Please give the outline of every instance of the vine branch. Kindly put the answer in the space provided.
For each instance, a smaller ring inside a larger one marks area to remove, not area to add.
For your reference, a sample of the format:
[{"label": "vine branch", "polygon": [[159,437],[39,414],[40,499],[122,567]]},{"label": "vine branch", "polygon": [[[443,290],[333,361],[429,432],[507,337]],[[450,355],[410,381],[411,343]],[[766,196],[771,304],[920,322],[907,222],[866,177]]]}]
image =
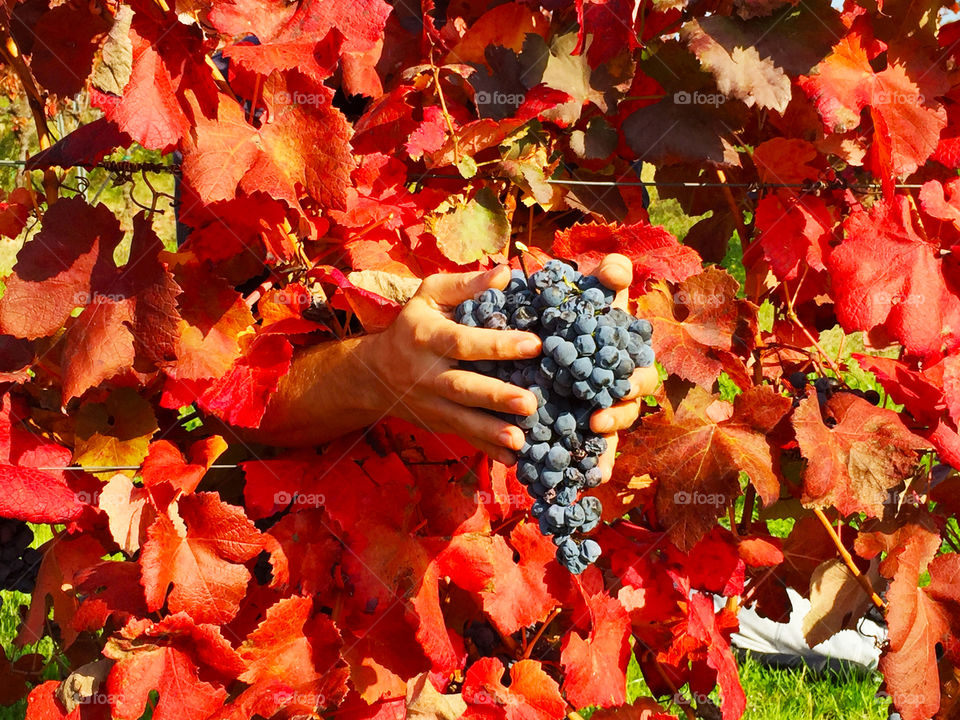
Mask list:
[{"label": "vine branch", "polygon": [[862,574],[854,562],[852,557],[843,544],[829,520],[820,508],[814,508],[814,512],[831,538],[848,569],[853,575],[870,598],[876,607],[882,610],[885,609],[885,603],[874,590],[870,581],[866,576]]}]

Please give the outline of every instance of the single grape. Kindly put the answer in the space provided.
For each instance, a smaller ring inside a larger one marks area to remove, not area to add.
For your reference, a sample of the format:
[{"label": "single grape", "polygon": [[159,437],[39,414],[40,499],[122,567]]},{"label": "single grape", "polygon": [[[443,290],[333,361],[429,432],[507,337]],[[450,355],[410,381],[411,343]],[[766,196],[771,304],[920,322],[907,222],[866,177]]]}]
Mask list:
[{"label": "single grape", "polygon": [[579,550],[580,559],[588,565],[595,563],[601,554],[601,548],[597,542],[587,537],[580,545]]},{"label": "single grape", "polygon": [[566,449],[559,445],[554,445],[550,450],[544,464],[550,470],[564,470],[570,464],[570,454]]}]

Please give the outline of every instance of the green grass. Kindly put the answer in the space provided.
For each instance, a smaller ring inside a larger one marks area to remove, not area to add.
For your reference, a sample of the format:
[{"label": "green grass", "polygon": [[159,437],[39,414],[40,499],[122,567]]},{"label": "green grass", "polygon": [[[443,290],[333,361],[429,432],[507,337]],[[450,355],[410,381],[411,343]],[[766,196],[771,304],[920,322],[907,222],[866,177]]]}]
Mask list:
[{"label": "green grass", "polygon": [[[881,678],[878,673],[813,674],[809,669],[769,669],[749,654],[738,662],[741,682],[747,699],[747,707],[742,720],[886,720],[889,699],[877,696]],[[640,673],[639,666],[632,657],[627,676],[627,698],[632,704],[637,698],[650,696],[650,692]],[[667,699],[660,700],[664,709],[682,719],[685,717],[683,708]],[[715,689],[709,698],[716,703],[720,703],[719,692]],[[593,712],[591,708],[580,713],[588,720]]]},{"label": "green grass", "polygon": [[770,669],[748,655],[740,664],[740,674],[748,704],[743,720],[779,720],[785,718],[792,720],[885,720],[888,714],[889,698],[877,696],[881,679],[877,672],[860,675],[852,673],[815,675],[806,668],[796,669]]}]

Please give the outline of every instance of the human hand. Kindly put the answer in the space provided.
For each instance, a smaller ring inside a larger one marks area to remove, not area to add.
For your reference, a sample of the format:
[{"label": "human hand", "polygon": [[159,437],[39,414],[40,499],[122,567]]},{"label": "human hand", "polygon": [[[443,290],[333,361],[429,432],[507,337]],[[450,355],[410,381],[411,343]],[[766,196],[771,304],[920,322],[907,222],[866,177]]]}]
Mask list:
[{"label": "human hand", "polygon": [[365,348],[365,361],[388,392],[376,392],[383,405],[377,411],[399,417],[434,431],[456,433],[496,460],[509,465],[516,461],[514,452],[523,446],[524,434],[521,429],[484,411],[489,411],[527,416],[537,411],[537,399],[530,391],[497,379],[459,368],[458,361],[522,359],[537,357],[541,351],[541,342],[537,334],[513,330],[500,330],[466,327],[452,320],[453,311],[459,303],[490,287],[503,289],[510,280],[509,268],[502,266],[486,272],[436,274],[428,277],[387,330],[371,337]]},{"label": "human hand", "polygon": [[[643,397],[654,392],[659,384],[659,376],[655,366],[635,369],[630,378],[631,391],[622,401],[608,408],[595,412],[591,417],[591,428],[594,432],[605,435],[607,442],[607,449],[598,462],[605,482],[611,477],[618,443],[618,432],[631,426],[638,418]],[[632,265],[628,258],[620,254],[611,254],[606,256],[593,273],[603,285],[617,292],[613,305],[628,312],[628,289],[632,281]]]}]

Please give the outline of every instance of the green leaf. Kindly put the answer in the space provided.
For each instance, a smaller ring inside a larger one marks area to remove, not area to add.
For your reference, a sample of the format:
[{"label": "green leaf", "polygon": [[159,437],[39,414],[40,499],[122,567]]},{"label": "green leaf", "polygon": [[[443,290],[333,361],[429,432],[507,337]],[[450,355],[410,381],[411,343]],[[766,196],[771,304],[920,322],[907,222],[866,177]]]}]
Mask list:
[{"label": "green leaf", "polygon": [[426,218],[428,227],[437,240],[438,246],[445,256],[461,265],[474,262],[490,254],[502,252],[506,248],[510,234],[510,224],[502,205],[491,189],[484,187],[469,201],[458,201],[450,212]]}]

